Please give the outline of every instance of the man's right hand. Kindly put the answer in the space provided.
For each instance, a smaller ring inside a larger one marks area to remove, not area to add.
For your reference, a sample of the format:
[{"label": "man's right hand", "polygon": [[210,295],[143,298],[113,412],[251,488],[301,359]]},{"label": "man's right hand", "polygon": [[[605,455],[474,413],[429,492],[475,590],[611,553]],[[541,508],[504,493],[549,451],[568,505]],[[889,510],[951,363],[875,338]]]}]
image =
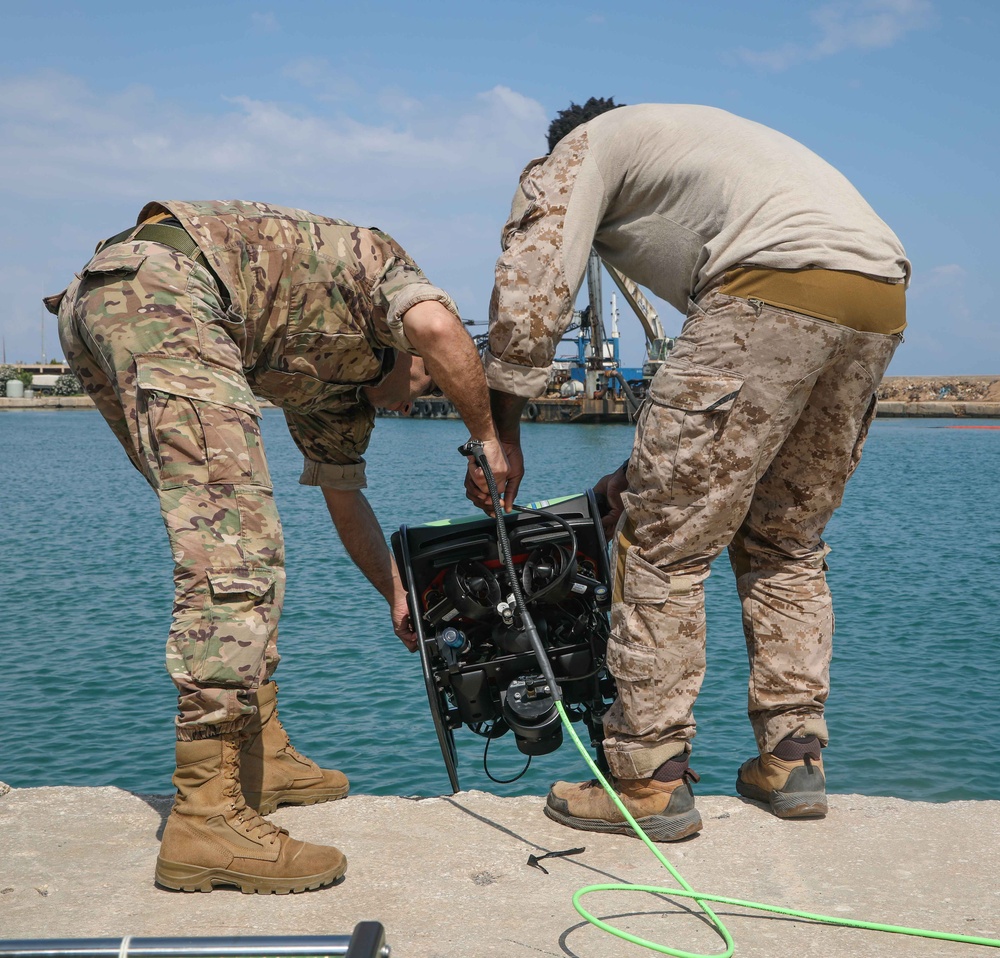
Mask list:
[{"label": "man's right hand", "polygon": [[608,511],[602,515],[602,525],[604,529],[606,539],[610,539],[624,510],[624,505],[621,494],[628,490],[628,484],[625,465],[614,472],[603,477],[595,484],[593,491],[599,496],[603,494],[608,504]]},{"label": "man's right hand", "polygon": [[390,602],[390,607],[393,629],[396,635],[410,652],[416,651],[418,644],[418,637],[413,627],[405,591],[404,592],[401,586]]},{"label": "man's right hand", "polygon": [[[511,512],[520,481],[523,474],[523,457],[521,453],[519,442],[500,442],[493,440],[484,443],[484,451],[488,463],[496,481],[497,488],[503,500],[505,512]],[[482,469],[470,459],[465,484],[467,498],[490,516],[494,515],[492,497]]]}]

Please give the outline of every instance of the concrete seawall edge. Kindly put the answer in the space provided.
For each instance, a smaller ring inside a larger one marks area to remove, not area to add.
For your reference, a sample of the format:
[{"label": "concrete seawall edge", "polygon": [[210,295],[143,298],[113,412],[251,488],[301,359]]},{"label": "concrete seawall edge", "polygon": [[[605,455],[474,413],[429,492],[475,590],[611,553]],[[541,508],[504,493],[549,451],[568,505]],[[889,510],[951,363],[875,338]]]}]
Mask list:
[{"label": "concrete seawall edge", "polygon": [[[674,882],[639,840],[572,831],[545,818],[540,797],[503,798],[477,791],[424,799],[362,795],[322,806],[281,809],[271,817],[300,839],[339,845],[349,857],[348,874],[337,887],[294,896],[247,896],[221,888],[210,894],[176,894],[155,888],[151,874],[170,797],[137,795],[116,788],[14,788],[0,798],[0,934],[5,938],[284,934],[348,934],[359,920],[381,921],[395,958],[441,958],[445,956],[567,956],[606,958],[645,953],[582,922],[570,903],[573,891],[587,884],[618,882],[671,886]],[[693,839],[659,847],[690,884],[701,891],[853,918],[992,937],[1000,936],[1000,801],[920,803],[882,797],[831,795],[831,814],[822,821],[782,822],[754,803],[728,796],[698,796],[705,829]],[[720,909],[743,958],[781,954],[865,956],[971,954],[964,946],[823,926],[726,907]],[[721,942],[679,899],[603,893],[587,898],[587,908],[631,932],[678,947],[716,954]],[[542,861],[549,874],[528,865],[528,856],[581,847],[579,854]]]}]

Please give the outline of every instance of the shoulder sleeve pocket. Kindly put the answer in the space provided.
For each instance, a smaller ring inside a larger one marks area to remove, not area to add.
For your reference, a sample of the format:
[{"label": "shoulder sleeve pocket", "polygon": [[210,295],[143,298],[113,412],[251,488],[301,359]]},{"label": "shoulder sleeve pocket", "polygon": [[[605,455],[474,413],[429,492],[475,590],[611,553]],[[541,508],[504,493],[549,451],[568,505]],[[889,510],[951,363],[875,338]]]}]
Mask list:
[{"label": "shoulder sleeve pocket", "polygon": [[84,276],[118,273],[136,272],[142,264],[146,258],[146,253],[133,253],[131,244],[125,243],[112,246],[94,256],[83,270]]}]

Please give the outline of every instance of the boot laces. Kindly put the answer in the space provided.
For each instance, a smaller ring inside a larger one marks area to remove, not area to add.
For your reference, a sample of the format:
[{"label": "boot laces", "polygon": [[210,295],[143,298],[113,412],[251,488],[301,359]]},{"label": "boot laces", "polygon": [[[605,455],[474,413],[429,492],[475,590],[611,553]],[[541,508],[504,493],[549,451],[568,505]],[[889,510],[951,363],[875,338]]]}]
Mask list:
[{"label": "boot laces", "polygon": [[276,703],[270,721],[275,723],[283,738],[285,744],[278,750],[284,752],[291,757],[305,764],[310,764],[310,760],[301,754],[293,745],[280,719]]},{"label": "boot laces", "polygon": [[255,840],[261,840],[273,836],[271,844],[283,833],[288,834],[287,830],[280,828],[261,816],[254,810],[245,804],[241,796],[240,803],[236,808],[236,819],[244,828],[249,836]]},{"label": "boot laces", "polygon": [[[249,837],[255,840],[262,840],[270,836],[276,836],[282,833],[287,834],[287,830],[282,829],[270,822],[246,804],[240,785],[238,759],[239,753],[237,744],[237,760],[224,762],[224,781],[223,794],[231,801],[236,820],[244,827]],[[272,844],[277,838],[272,838]]]}]

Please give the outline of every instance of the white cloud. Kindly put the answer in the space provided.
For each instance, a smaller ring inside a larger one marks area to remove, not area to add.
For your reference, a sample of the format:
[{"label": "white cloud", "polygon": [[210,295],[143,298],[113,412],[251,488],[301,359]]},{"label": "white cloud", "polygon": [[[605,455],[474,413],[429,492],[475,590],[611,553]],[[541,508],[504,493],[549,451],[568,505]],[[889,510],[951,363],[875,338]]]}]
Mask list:
[{"label": "white cloud", "polygon": [[810,18],[818,29],[819,38],[807,43],[790,43],[775,49],[762,51],[742,49],[737,52],[739,58],[750,65],[778,72],[804,62],[814,61],[851,50],[865,51],[890,47],[908,32],[924,28],[931,22],[933,10],[930,0],[839,0],[822,5],[811,13]]},{"label": "white cloud", "polygon": [[334,70],[327,59],[316,57],[304,57],[286,64],[281,71],[283,76],[293,80],[309,91],[314,98],[321,102],[335,102],[361,96],[363,92],[355,77],[349,73],[344,73]]},{"label": "white cloud", "polygon": [[928,288],[932,288],[963,283],[969,272],[960,264],[952,263],[934,267],[921,278],[920,273],[914,281],[913,290],[918,291]]},{"label": "white cloud", "polygon": [[963,324],[974,319],[967,300],[967,281],[969,274],[966,268],[956,263],[950,263],[915,272],[907,295],[910,303],[921,307],[932,304],[939,314],[953,321],[960,320]]},{"label": "white cloud", "polygon": [[974,281],[975,271],[958,263],[947,263],[932,267],[915,269],[912,283],[907,295],[908,327],[905,333],[905,343],[894,360],[893,369],[897,374],[995,374],[996,357],[1000,355],[1000,330],[994,320],[990,302],[989,289]]},{"label": "white cloud", "polygon": [[411,197],[416,190],[480,187],[507,175],[542,148],[546,117],[542,105],[501,85],[453,105],[375,93],[356,107],[363,120],[342,112],[332,116],[326,109],[310,111],[243,96],[224,98],[222,114],[187,112],[157,98],[145,87],[132,87],[110,96],[89,90],[75,78],[55,73],[0,82],[0,176],[23,196],[73,195],[83,187],[92,193],[134,194],[181,190],[190,195],[257,195],[275,180],[335,196]]},{"label": "white cloud", "polygon": [[251,14],[251,24],[256,31],[262,33],[274,33],[279,31],[280,27],[277,18],[273,12],[255,12]]},{"label": "white cloud", "polygon": [[61,288],[98,239],[128,225],[144,202],[159,198],[238,198],[267,200],[383,227],[396,235],[434,280],[464,298],[463,308],[485,316],[500,228],[522,166],[545,149],[546,110],[536,101],[503,86],[448,99],[417,99],[394,91],[368,90],[334,103],[335,71],[322,61],[300,61],[285,72],[300,79],[305,90],[294,106],[242,96],[224,97],[195,108],[182,107],[137,84],[109,92],[92,89],[78,77],[52,72],[0,80],[0,203],[5,212],[5,235],[18,241],[0,241],[4,255],[5,301],[0,320],[8,351],[34,358],[41,295]]}]

